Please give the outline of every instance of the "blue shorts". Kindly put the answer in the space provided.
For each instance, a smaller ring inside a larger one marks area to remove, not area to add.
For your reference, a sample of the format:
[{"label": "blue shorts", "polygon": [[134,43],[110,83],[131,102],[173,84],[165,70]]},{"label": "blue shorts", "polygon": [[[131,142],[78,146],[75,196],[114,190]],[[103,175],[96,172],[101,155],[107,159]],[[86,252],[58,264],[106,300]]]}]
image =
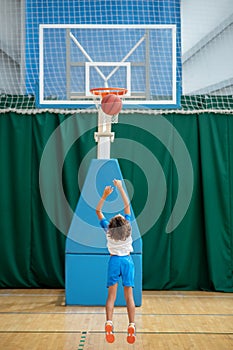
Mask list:
[{"label": "blue shorts", "polygon": [[117,256],[113,255],[112,257],[111,255],[108,265],[107,286],[107,287],[111,286],[119,282],[120,276],[122,279],[122,283],[124,287],[134,287],[134,276],[135,272],[134,263],[132,258],[131,255],[121,256]]}]

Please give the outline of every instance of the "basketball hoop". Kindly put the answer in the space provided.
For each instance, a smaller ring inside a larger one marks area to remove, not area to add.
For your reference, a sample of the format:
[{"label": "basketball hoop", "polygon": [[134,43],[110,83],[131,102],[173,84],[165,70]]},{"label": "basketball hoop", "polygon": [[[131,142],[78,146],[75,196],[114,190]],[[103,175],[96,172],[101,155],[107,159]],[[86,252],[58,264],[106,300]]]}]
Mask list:
[{"label": "basketball hoop", "polygon": [[120,88],[109,87],[105,88],[94,88],[90,89],[90,93],[93,95],[93,99],[97,109],[104,123],[109,123],[113,124],[114,123],[118,123],[118,117],[119,113],[113,115],[109,115],[103,112],[102,108],[101,107],[101,100],[106,96],[110,94],[115,95],[122,97],[127,93],[127,89],[123,88]]},{"label": "basketball hoop", "polygon": [[102,98],[109,94],[113,94],[122,96],[126,94],[127,93],[127,89],[123,88],[118,88],[108,87],[106,88],[94,88],[90,89],[90,92],[94,95],[101,96]]}]

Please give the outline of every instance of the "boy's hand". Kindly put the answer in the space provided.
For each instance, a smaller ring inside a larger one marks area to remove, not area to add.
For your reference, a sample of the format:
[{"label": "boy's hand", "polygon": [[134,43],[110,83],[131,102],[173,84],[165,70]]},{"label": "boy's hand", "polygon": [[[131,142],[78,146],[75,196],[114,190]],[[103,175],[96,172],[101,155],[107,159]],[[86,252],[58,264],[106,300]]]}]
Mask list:
[{"label": "boy's hand", "polygon": [[117,188],[121,188],[122,187],[122,183],[121,180],[114,179],[113,182],[113,183]]},{"label": "boy's hand", "polygon": [[111,186],[106,186],[103,192],[103,197],[106,198],[113,192],[114,188]]}]

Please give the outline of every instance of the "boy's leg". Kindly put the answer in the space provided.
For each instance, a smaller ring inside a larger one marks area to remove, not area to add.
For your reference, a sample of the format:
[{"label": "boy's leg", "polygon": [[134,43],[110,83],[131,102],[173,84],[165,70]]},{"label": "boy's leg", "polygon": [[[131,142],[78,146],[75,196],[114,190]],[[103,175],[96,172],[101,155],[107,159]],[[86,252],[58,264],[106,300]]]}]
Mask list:
[{"label": "boy's leg", "polygon": [[117,282],[115,285],[108,287],[108,297],[106,303],[106,320],[105,327],[106,337],[106,341],[110,343],[113,343],[115,339],[115,337],[113,333],[113,325],[112,321],[113,315],[114,305],[116,297],[117,289]]},{"label": "boy's leg", "polygon": [[112,321],[113,315],[114,305],[116,297],[117,292],[117,288],[118,284],[117,283],[112,286],[109,286],[108,289],[108,297],[106,303],[106,319],[107,321],[110,320]]},{"label": "boy's leg", "polygon": [[134,319],[135,319],[135,305],[133,296],[133,292],[132,287],[124,287],[124,293],[127,306],[128,317],[129,321],[128,331],[127,340],[128,343],[132,344],[134,343],[136,338],[135,339],[136,334],[135,333],[136,331]]},{"label": "boy's leg", "polygon": [[124,294],[126,302],[127,307],[127,311],[128,315],[129,323],[134,323],[135,313],[135,305],[134,300],[132,287],[124,287]]}]

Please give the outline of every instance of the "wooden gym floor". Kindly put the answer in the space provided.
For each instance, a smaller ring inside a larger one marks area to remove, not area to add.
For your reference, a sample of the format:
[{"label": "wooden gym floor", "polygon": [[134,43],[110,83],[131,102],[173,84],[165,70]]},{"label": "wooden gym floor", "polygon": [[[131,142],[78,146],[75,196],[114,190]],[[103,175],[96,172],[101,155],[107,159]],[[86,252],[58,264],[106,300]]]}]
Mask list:
[{"label": "wooden gym floor", "polygon": [[105,312],[104,307],[93,307],[65,306],[64,290],[19,290],[1,289],[0,294],[0,350],[76,350],[87,349],[92,350],[115,349],[122,350],[127,349],[164,350],[169,349],[228,350],[233,349],[233,294],[200,292],[144,291],[142,307],[136,308],[137,338],[134,345],[129,345],[126,341],[127,316],[125,308],[119,307],[115,308],[114,322],[116,339],[113,344],[106,344],[104,332]]}]

